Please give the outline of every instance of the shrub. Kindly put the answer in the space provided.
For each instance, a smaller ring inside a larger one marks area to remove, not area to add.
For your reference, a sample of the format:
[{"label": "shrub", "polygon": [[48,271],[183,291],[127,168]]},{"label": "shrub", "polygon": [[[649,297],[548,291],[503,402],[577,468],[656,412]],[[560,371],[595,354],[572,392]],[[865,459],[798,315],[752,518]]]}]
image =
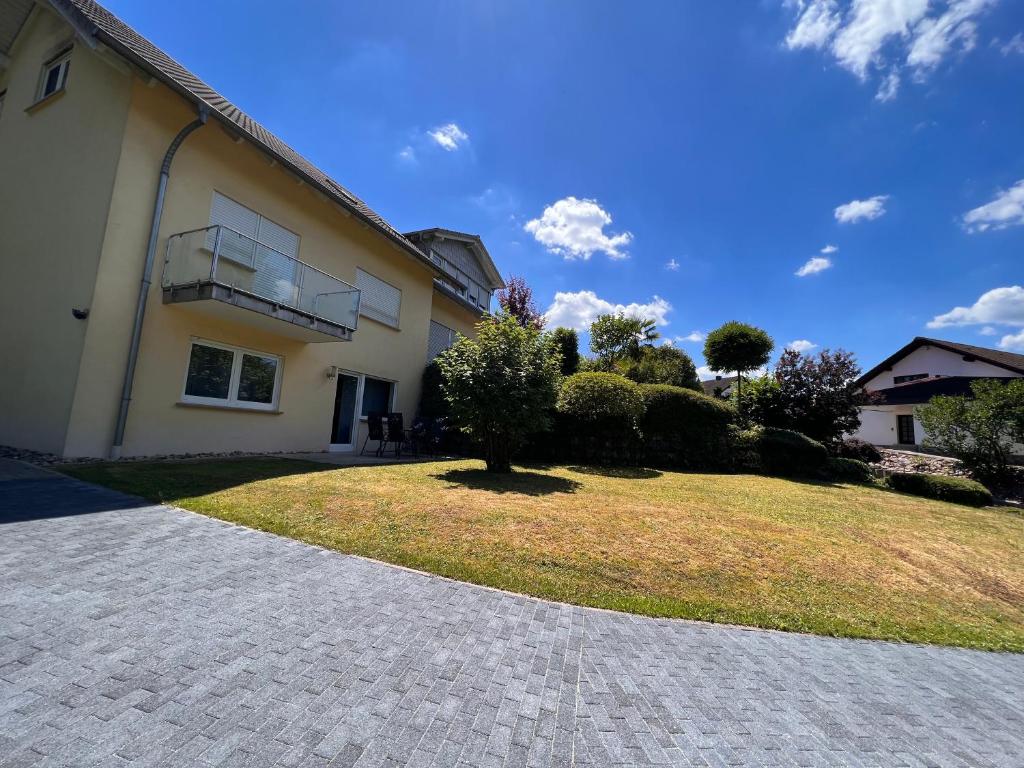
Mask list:
[{"label": "shrub", "polygon": [[825,477],[832,480],[862,483],[871,481],[874,476],[870,466],[866,463],[857,459],[841,457],[831,457],[827,461],[823,471]]},{"label": "shrub", "polygon": [[976,507],[990,506],[993,502],[993,497],[989,490],[976,481],[965,478],[912,473],[895,473],[888,478],[888,484],[895,490],[915,495]]},{"label": "shrub", "polygon": [[828,456],[826,448],[820,443],[798,432],[781,429],[765,429],[758,442],[758,446],[761,463],[768,473],[786,476],[813,475],[819,472],[826,463]]},{"label": "shrub", "polygon": [[734,409],[726,402],[686,388],[659,384],[641,384],[640,388],[646,405],[646,409],[640,424],[645,443],[647,462],[689,469],[723,468],[729,466],[729,439],[728,428],[734,417]]},{"label": "shrub", "polygon": [[452,422],[482,448],[488,471],[510,472],[513,452],[522,445],[531,433],[550,427],[550,408],[555,399],[560,366],[548,343],[534,327],[522,327],[512,316],[486,317],[477,326],[477,339],[460,338],[436,359],[443,377],[442,388],[451,411]]},{"label": "shrub", "polygon": [[732,423],[727,429],[727,439],[729,446],[731,469],[736,472],[755,473],[760,473],[763,469],[760,456],[759,445],[763,432],[763,428],[756,426],[745,430]]},{"label": "shrub", "polygon": [[436,361],[432,361],[425,368],[422,375],[422,383],[418,416],[424,419],[433,419],[447,417],[450,413],[450,407],[444,395],[443,388],[443,376],[441,370]]},{"label": "shrub", "polygon": [[847,438],[840,444],[837,452],[839,457],[848,459],[852,459],[869,464],[881,462],[882,456],[880,452],[873,444],[858,438]]},{"label": "shrub", "polygon": [[559,392],[556,407],[558,412],[574,418],[580,422],[636,432],[645,409],[644,399],[639,386],[625,377],[615,373],[576,373],[564,379]]},{"label": "shrub", "polygon": [[645,410],[644,398],[638,385],[622,376],[609,373],[584,372],[563,379],[557,401],[558,431],[566,437],[571,460],[601,463],[635,462],[639,433],[639,424]]}]

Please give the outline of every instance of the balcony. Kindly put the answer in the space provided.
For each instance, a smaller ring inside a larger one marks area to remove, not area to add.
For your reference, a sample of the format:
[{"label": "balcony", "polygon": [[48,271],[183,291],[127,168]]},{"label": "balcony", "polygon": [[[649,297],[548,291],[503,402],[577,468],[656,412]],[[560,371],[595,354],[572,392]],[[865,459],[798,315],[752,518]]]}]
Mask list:
[{"label": "balcony", "polygon": [[205,313],[261,327],[271,332],[309,342],[350,341],[356,328],[359,314],[360,293],[357,288],[274,248],[224,226],[217,225],[172,235],[168,239],[162,280],[163,304],[186,304]]}]

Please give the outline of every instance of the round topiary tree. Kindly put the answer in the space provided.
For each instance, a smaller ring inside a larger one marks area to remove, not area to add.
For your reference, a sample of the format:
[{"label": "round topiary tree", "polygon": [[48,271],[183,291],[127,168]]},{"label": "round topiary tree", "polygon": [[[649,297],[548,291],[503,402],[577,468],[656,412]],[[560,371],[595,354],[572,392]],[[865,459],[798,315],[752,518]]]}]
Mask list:
[{"label": "round topiary tree", "polygon": [[763,330],[754,326],[736,321],[730,321],[709,333],[705,341],[704,354],[708,366],[716,371],[737,371],[737,400],[742,404],[742,377],[744,373],[754,370],[766,364],[774,347],[773,339]]}]

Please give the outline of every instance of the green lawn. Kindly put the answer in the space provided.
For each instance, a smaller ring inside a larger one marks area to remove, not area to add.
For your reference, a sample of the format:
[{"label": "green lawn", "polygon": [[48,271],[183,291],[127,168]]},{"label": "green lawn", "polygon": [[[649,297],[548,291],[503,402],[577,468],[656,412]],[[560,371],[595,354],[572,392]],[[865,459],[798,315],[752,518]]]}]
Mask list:
[{"label": "green lawn", "polygon": [[511,476],[490,476],[474,461],[341,468],[274,458],[176,463],[134,463],[70,466],[63,470],[76,477],[215,517],[316,544],[477,583],[562,601],[657,616],[682,617],[840,636],[878,638],[1024,652],[1024,517],[1002,509],[975,509],[859,486],[792,481],[758,476],[697,474],[576,467],[520,468]]}]

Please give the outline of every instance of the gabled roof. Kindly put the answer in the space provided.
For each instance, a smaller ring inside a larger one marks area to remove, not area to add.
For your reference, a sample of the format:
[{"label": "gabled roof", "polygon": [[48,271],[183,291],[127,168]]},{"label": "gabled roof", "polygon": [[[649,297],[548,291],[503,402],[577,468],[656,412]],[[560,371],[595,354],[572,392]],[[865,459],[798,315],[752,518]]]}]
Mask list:
[{"label": "gabled roof", "polygon": [[715,379],[701,381],[701,385],[705,393],[709,395],[715,395],[716,389],[723,393],[736,383],[738,376],[729,376]]},{"label": "gabled roof", "polygon": [[505,287],[504,281],[479,235],[437,227],[405,232],[405,237],[414,243],[419,243],[433,238],[458,240],[467,243],[475,252],[481,265],[491,282],[488,287],[493,290]]},{"label": "gabled roof", "polygon": [[962,356],[976,359],[1004,369],[1020,375],[1024,375],[1024,354],[1020,354],[955,342],[916,336],[912,341],[865,373],[856,381],[857,385],[862,386],[873,378],[886,370],[891,369],[894,364],[919,348],[925,346],[933,346]]},{"label": "gabled roof", "polygon": [[[397,247],[436,274],[441,272],[421,251],[361,200],[278,138],[192,73],[93,0],[49,0],[51,6],[92,46],[102,44],[197,106],[205,105],[213,118],[223,124],[229,132],[248,140],[303,180],[392,242]],[[4,28],[20,29],[34,4],[23,0],[3,0],[5,15]]]},{"label": "gabled roof", "polygon": [[975,381],[988,379],[1004,383],[1014,380],[1018,377],[934,376],[903,383],[892,387],[872,391],[870,405],[903,405],[928,403],[935,395],[961,395],[974,396],[970,385]]}]

